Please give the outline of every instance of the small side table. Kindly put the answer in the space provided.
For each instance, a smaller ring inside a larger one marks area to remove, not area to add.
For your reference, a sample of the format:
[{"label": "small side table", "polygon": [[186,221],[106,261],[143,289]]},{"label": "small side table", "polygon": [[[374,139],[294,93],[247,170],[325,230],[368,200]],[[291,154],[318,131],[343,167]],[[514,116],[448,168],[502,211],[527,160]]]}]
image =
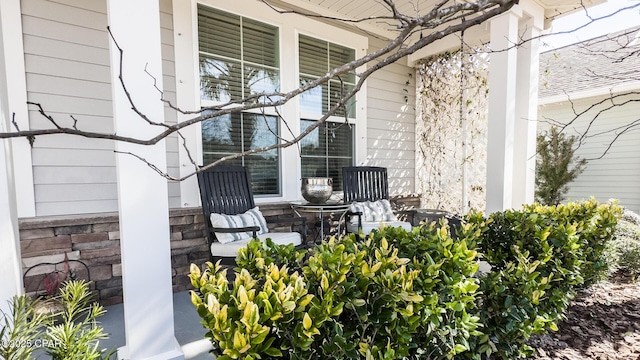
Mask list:
[{"label": "small side table", "polygon": [[320,223],[320,239],[324,239],[325,235],[324,230],[324,219],[325,215],[330,215],[336,213],[340,213],[340,216],[338,224],[338,233],[340,233],[340,225],[350,207],[350,204],[344,204],[340,202],[333,202],[329,201],[322,204],[315,204],[304,201],[295,201],[290,203],[292,210],[299,216],[303,216],[299,213],[301,212],[317,214],[318,219]]}]

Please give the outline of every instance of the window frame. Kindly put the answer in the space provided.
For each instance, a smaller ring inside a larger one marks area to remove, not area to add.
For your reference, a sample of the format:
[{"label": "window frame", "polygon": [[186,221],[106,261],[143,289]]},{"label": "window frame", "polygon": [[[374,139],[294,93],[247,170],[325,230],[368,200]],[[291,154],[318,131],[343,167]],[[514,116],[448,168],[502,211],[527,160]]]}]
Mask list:
[{"label": "window frame", "polygon": [[[299,15],[291,14],[281,15],[260,2],[250,7],[244,6],[238,2],[231,2],[223,0],[193,0],[189,1],[174,1],[173,5],[177,106],[189,110],[209,103],[200,99],[200,80],[198,64],[199,54],[198,47],[197,8],[199,4],[274,26],[279,28],[280,90],[285,93],[299,87],[298,40],[300,34],[354,49],[356,59],[365,55],[368,48],[368,38],[346,30]],[[257,203],[297,200],[301,198],[300,189],[301,168],[299,152],[295,145],[280,149],[280,195],[256,198]],[[355,125],[353,162],[357,164],[365,161],[367,152],[366,121],[367,106],[366,83],[356,95],[355,118],[348,120]],[[280,136],[286,140],[291,140],[300,133],[300,119],[317,119],[300,114],[299,100],[295,99],[280,107],[280,112],[283,118],[288,120],[286,125],[281,117],[279,125],[281,131]],[[183,130],[183,134],[187,139],[189,150],[199,164],[203,161],[203,149],[200,123]],[[181,203],[185,206],[197,206],[200,200],[196,181],[181,183]],[[189,173],[189,154],[181,149],[179,153],[181,172]],[[344,121],[344,117],[331,117],[329,121]],[[191,118],[178,114],[178,122]],[[180,53],[180,49],[190,49],[190,53]],[[269,109],[269,115],[276,115],[274,110]],[[186,29],[190,29],[189,34],[179,32]],[[355,72],[362,72],[366,67],[361,67]],[[290,127],[292,134],[288,133]]]},{"label": "window frame", "polygon": [[[270,198],[279,197],[283,195],[282,170],[283,163],[281,158],[282,154],[281,149],[277,149],[278,165],[278,171],[279,175],[277,183],[278,189],[276,194],[255,194],[255,198]],[[238,61],[244,69],[246,63],[258,66],[263,66],[246,60],[242,55],[240,59],[235,59],[227,56],[209,53],[204,51],[200,51],[197,40],[196,42],[196,49],[198,62],[202,54],[211,56],[215,58],[225,58],[231,61]],[[278,28],[278,57],[283,53],[280,50],[281,39],[280,28],[276,25],[248,17],[235,13],[226,11],[222,9],[211,7],[217,10],[229,13],[240,18],[240,26],[243,27],[244,20],[248,19]],[[279,119],[278,111],[273,108],[264,108],[262,109],[249,109],[241,112],[244,114],[252,114],[260,116],[271,116]],[[200,89],[200,75],[198,70],[198,94],[200,105],[204,107],[224,104],[226,102],[203,98]],[[197,162],[203,166],[205,155],[202,137],[198,143],[199,149]],[[282,83],[282,65],[279,57],[277,68],[280,87]],[[281,136],[282,120],[280,119],[276,125],[278,133],[277,136]],[[243,152],[248,149],[244,141],[244,130],[241,135]],[[199,1],[196,5],[196,17],[198,13],[197,5],[209,6]],[[198,123],[199,132],[202,136],[202,123]],[[240,47],[243,48],[244,37],[240,37]],[[198,24],[196,19],[196,32],[199,33],[197,27]],[[244,127],[244,117],[241,115],[243,119],[241,123]],[[246,86],[241,86],[243,92]],[[243,99],[247,94],[242,94]],[[234,105],[233,106],[238,107],[241,105]]]},{"label": "window frame", "polygon": [[[356,154],[358,146],[356,136],[358,128],[357,123],[357,96],[354,100],[355,102],[354,109],[355,110],[354,117],[333,115],[327,118],[326,123],[344,124],[356,130],[351,130],[351,139],[352,153],[350,157],[352,162],[349,166],[353,166],[356,159]],[[327,44],[327,49],[331,49],[331,45],[338,45],[349,49],[354,50],[354,55],[357,59],[357,53],[356,49],[321,38],[305,33],[299,32],[297,37],[296,48],[298,52],[300,51],[301,36],[305,36],[314,40],[321,41]],[[315,113],[303,112],[302,107],[300,107],[298,122],[307,121],[317,121],[325,114],[321,113]],[[309,159],[315,158],[318,159],[323,159],[328,162],[332,159],[338,159],[339,157],[329,155],[327,147],[323,156],[304,156]],[[299,52],[297,60],[298,79],[303,76],[308,77],[314,75],[308,74],[301,74],[300,70]],[[302,172],[302,165],[303,155],[300,154],[299,165]],[[330,66],[331,59],[328,55],[326,65]],[[326,130],[327,125],[326,124],[322,125],[318,129],[324,128]],[[356,75],[354,79],[354,87],[358,79]],[[327,96],[331,96],[330,84]],[[341,178],[340,171],[338,177]],[[300,97],[298,99],[300,103]]]}]

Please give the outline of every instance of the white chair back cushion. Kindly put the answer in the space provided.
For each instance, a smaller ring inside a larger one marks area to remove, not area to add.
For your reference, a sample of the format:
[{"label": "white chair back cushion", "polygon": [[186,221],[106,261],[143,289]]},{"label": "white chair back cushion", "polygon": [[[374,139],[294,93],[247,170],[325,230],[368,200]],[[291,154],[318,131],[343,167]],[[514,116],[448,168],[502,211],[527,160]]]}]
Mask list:
[{"label": "white chair back cushion", "polygon": [[[257,206],[242,214],[232,215],[212,213],[210,216],[211,225],[215,228],[235,228],[253,226],[259,226],[260,228],[257,234],[261,234],[268,233],[268,228],[265,219]],[[215,232],[216,238],[220,243],[224,244],[241,240],[249,239],[253,236],[252,232],[225,233],[219,232]]]}]

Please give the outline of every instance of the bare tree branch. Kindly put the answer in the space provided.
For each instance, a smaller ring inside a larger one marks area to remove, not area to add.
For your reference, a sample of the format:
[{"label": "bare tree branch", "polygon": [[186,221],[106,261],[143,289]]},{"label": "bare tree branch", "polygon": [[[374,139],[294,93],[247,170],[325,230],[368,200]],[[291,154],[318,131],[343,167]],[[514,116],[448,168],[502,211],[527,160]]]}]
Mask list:
[{"label": "bare tree branch", "polygon": [[[261,0],[279,14],[295,14],[327,20],[355,24],[370,21],[380,21],[393,22],[396,35],[381,48],[343,65],[333,69],[316,79],[302,84],[299,88],[286,92],[259,93],[200,109],[181,109],[165,98],[164,93],[157,84],[156,75],[149,73],[145,66],[144,71],[154,80],[153,86],[160,95],[160,101],[168,107],[184,115],[193,117],[175,124],[169,124],[151,119],[138,108],[128,88],[122,73],[122,66],[125,59],[125,50],[121,48],[109,28],[109,35],[119,52],[119,85],[123,90],[132,109],[141,119],[150,125],[158,127],[158,132],[155,136],[145,139],[135,138],[113,134],[80,130],[79,120],[72,116],[74,122],[71,127],[61,126],[39,103],[28,102],[53,125],[48,129],[20,130],[0,133],[0,138],[26,137],[32,139],[40,135],[65,134],[144,145],[153,145],[176,132],[180,139],[190,161],[196,171],[181,177],[172,177],[137,156],[141,160],[168,179],[180,181],[192,176],[197,172],[216,165],[221,162],[261,152],[284,148],[294,145],[344,108],[362,88],[369,77],[377,71],[449,35],[459,33],[471,27],[482,23],[510,9],[518,0],[477,0],[473,2],[451,2],[443,0],[421,14],[417,6],[415,15],[402,14],[392,0],[381,0],[380,4],[384,5],[389,13],[382,16],[358,19],[342,19],[288,10],[279,10],[267,0]],[[287,140],[278,134],[276,144],[256,149],[252,149],[228,156],[202,167],[198,166],[196,161],[186,147],[186,141],[180,130],[198,123],[225,115],[244,112],[250,110],[259,110],[264,116],[266,109],[273,109],[277,117],[282,118],[279,107],[305,92],[327,83],[337,78],[342,84],[342,96],[313,124],[297,135],[290,129],[286,120],[284,122],[292,138]],[[357,74],[356,82],[352,89],[347,89],[340,77],[344,74],[353,73],[362,68],[366,68]]]}]

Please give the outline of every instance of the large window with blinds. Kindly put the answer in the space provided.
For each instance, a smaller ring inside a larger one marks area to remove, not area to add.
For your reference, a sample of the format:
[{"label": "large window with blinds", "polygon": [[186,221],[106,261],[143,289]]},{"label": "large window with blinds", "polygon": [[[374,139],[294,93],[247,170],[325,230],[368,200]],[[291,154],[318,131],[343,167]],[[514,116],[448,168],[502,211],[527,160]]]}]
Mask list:
[{"label": "large window with blinds", "polygon": [[[342,191],[342,166],[352,166],[354,157],[355,109],[355,98],[352,98],[345,106],[341,106],[329,120],[314,130],[301,141],[301,168],[303,177],[311,177],[315,176],[330,177],[334,178],[334,191]],[[329,42],[303,35],[299,35],[299,60],[300,86],[304,85],[317,79],[325,74],[330,70],[345,64],[355,59],[355,50]],[[356,79],[355,73],[348,73],[335,80],[332,80],[301,95],[300,102],[301,131],[305,131],[340,101],[344,94],[354,88]]]},{"label": "large window with blinds", "polygon": [[[264,23],[202,5],[198,5],[198,30],[200,89],[201,104],[205,106],[236,103],[249,98],[251,102],[262,101],[261,94],[279,91],[280,86],[279,35],[278,28]],[[278,115],[268,110],[227,115],[210,119],[202,123],[202,139],[203,163],[207,164],[229,155],[276,144],[280,132]],[[281,193],[279,150],[273,150],[250,155],[227,162],[246,166],[251,173],[254,193],[258,195],[276,195]]]}]

